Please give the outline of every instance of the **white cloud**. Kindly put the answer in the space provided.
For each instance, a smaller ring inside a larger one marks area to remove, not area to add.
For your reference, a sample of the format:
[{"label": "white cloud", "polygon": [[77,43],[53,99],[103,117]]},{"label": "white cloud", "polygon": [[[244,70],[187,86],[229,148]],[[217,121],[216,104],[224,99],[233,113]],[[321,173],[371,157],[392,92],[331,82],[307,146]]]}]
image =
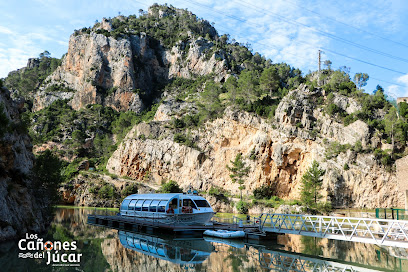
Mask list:
[{"label": "white cloud", "polygon": [[[401,85],[390,85],[387,89],[386,91],[391,94],[397,97],[408,97],[408,74],[396,78],[398,79],[395,80],[399,83],[401,83]],[[401,86],[402,85],[404,86]]]},{"label": "white cloud", "polygon": [[2,26],[0,26],[0,33],[5,34],[13,34],[13,33],[9,28]]},{"label": "white cloud", "polygon": [[[337,35],[338,28],[348,28],[324,17],[328,16],[351,25],[361,28],[374,25],[381,31],[386,30],[394,31],[400,24],[401,16],[407,9],[404,4],[405,0],[378,0],[344,1],[328,0],[324,1],[310,0],[307,4],[300,0],[266,0],[252,1],[248,0],[236,1],[198,0],[189,1],[185,0],[136,0],[100,1],[92,3],[76,1],[35,0],[35,5],[41,10],[46,10],[50,15],[46,24],[39,26],[34,23],[23,27],[20,32],[0,25],[0,34],[9,35],[5,46],[0,45],[0,49],[5,50],[4,55],[0,57],[0,77],[6,75],[8,71],[24,66],[28,57],[34,57],[46,49],[53,53],[52,47],[67,48],[69,36],[76,28],[86,27],[103,17],[115,16],[119,10],[124,14],[137,14],[139,8],[146,10],[148,6],[155,2],[162,4],[166,2],[179,8],[186,8],[201,17],[215,23],[215,28],[221,33],[228,33],[239,42],[244,44],[248,42],[252,44],[253,50],[261,53],[275,62],[286,62],[303,70],[316,69],[317,50],[322,47],[332,48],[333,42],[328,38],[313,30],[313,28]],[[17,51],[12,52],[12,48],[21,50],[23,56],[17,56]],[[302,6],[321,14],[322,16],[304,10]],[[242,22],[228,16],[243,18],[246,22]],[[10,24],[19,20],[18,13],[12,13],[17,19]],[[0,12],[0,16],[4,17],[8,12]],[[28,20],[35,23],[41,20]],[[313,27],[307,27],[301,24]]]}]

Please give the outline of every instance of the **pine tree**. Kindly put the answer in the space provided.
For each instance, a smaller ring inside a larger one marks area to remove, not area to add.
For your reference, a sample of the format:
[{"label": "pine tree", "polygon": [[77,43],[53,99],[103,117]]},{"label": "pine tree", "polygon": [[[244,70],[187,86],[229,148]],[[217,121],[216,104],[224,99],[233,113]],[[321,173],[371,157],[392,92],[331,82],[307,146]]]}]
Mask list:
[{"label": "pine tree", "polygon": [[245,163],[242,158],[242,154],[238,153],[235,158],[234,161],[230,161],[232,165],[231,167],[227,165],[226,168],[231,172],[230,176],[232,180],[235,184],[236,181],[239,185],[239,189],[241,193],[241,201],[242,199],[242,190],[245,189],[244,182],[244,178],[247,177],[250,169],[250,167],[247,167]]},{"label": "pine tree", "polygon": [[323,183],[322,177],[326,172],[320,168],[318,161],[313,161],[312,165],[302,177],[302,183],[301,200],[306,207],[311,210],[316,210],[318,206],[318,202],[321,200],[322,196],[320,193],[322,186],[322,181]]}]

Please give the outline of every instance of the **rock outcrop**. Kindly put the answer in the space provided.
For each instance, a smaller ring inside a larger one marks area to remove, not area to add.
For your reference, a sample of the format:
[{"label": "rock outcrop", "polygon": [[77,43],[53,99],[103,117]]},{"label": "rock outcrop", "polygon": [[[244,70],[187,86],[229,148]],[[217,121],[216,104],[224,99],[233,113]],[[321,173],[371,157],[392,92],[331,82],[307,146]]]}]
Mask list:
[{"label": "rock outcrop", "polygon": [[[100,104],[111,107],[118,111],[131,111],[140,112],[146,107],[141,94],[148,97],[164,83],[175,77],[193,78],[199,76],[214,73],[216,81],[223,81],[229,76],[224,52],[213,52],[214,44],[201,37],[197,38],[190,37],[186,42],[181,41],[171,48],[165,48],[158,41],[142,32],[138,35],[131,35],[117,39],[92,31],[88,33],[71,34],[68,51],[63,60],[62,65],[47,78],[39,91],[34,97],[33,110],[37,111],[49,105],[57,99],[70,99],[70,105],[75,109],[79,109],[89,104]],[[114,30],[109,20],[104,19],[98,28],[109,32]],[[49,86],[60,86],[60,90],[51,90]],[[75,90],[73,92],[67,92],[63,89]]]},{"label": "rock outcrop", "polygon": [[[285,96],[279,105],[273,123],[253,115],[228,108],[224,113],[224,117],[207,123],[204,128],[190,132],[191,138],[195,140],[198,148],[193,148],[174,142],[171,130],[165,128],[166,121],[160,122],[142,123],[132,129],[123,142],[108,161],[107,168],[110,172],[122,176],[128,176],[141,181],[147,174],[153,184],[159,184],[164,179],[176,180],[184,189],[192,185],[195,189],[207,191],[214,186],[223,188],[235,194],[239,194],[238,184],[232,183],[226,168],[238,153],[242,153],[246,163],[250,168],[251,175],[246,179],[244,194],[251,194],[254,189],[265,184],[272,186],[277,196],[287,199],[299,199],[300,193],[301,177],[310,166],[313,160],[317,160],[323,169],[327,169],[323,179],[324,194],[336,206],[370,207],[400,206],[402,197],[397,189],[395,174],[387,171],[375,159],[372,153],[358,153],[350,149],[328,157],[326,155],[330,150],[332,143],[348,146],[361,142],[363,146],[370,146],[371,134],[366,124],[359,120],[347,126],[323,116],[323,112],[312,103],[318,93],[310,92],[304,85]],[[168,120],[167,116],[177,117],[176,113],[170,111],[181,107],[166,107],[155,120]],[[318,132],[313,136],[312,129]]]},{"label": "rock outcrop", "polygon": [[[85,173],[80,174],[60,188],[60,192],[62,196],[62,203],[70,205],[90,207],[113,207],[118,208],[121,203],[121,198],[124,194],[137,193],[153,193],[155,189],[133,181],[131,181],[115,177],[111,177],[94,173]],[[123,192],[131,186],[136,191],[131,191]]]},{"label": "rock outcrop", "polygon": [[17,237],[27,232],[36,233],[44,231],[47,219],[44,213],[45,201],[41,196],[35,194],[33,182],[30,177],[33,165],[34,157],[31,151],[32,146],[28,135],[18,132],[14,128],[22,125],[20,119],[20,112],[22,105],[11,100],[9,91],[3,88],[0,91],[0,155],[0,241]]},{"label": "rock outcrop", "polygon": [[[167,69],[163,64],[160,48],[150,48],[149,43],[149,38],[142,34],[138,36],[134,35],[117,40],[91,31],[91,34],[71,35],[68,52],[63,61],[61,66],[52,74],[47,79],[43,89],[53,85],[62,85],[71,89],[76,90],[70,103],[75,110],[90,104],[102,104],[116,109],[125,111],[130,110],[139,112],[145,108],[138,92],[143,91],[149,93],[154,89],[153,82],[167,79]],[[37,99],[34,105],[34,110],[40,109],[42,104]]]}]

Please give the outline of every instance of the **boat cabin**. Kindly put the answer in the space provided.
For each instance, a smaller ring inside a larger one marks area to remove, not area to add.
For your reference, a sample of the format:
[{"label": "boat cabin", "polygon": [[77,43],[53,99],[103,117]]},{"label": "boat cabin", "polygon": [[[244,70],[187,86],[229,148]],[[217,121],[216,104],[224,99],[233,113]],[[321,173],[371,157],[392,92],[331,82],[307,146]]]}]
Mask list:
[{"label": "boat cabin", "polygon": [[194,194],[174,193],[170,193],[166,194],[134,194],[125,198],[122,203],[120,209],[120,215],[133,216],[160,214],[181,214],[196,213],[213,212],[212,208],[205,198]]}]

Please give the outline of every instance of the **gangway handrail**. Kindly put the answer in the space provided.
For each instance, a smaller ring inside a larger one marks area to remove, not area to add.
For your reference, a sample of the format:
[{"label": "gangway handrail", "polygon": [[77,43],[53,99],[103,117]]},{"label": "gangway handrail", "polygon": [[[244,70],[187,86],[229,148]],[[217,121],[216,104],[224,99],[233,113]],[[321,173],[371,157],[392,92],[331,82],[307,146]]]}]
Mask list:
[{"label": "gangway handrail", "polygon": [[348,241],[371,243],[380,245],[404,247],[408,249],[408,221],[400,220],[348,217],[325,216],[317,215],[287,214],[267,214],[263,213],[260,217],[260,231],[266,232],[286,233]]}]

